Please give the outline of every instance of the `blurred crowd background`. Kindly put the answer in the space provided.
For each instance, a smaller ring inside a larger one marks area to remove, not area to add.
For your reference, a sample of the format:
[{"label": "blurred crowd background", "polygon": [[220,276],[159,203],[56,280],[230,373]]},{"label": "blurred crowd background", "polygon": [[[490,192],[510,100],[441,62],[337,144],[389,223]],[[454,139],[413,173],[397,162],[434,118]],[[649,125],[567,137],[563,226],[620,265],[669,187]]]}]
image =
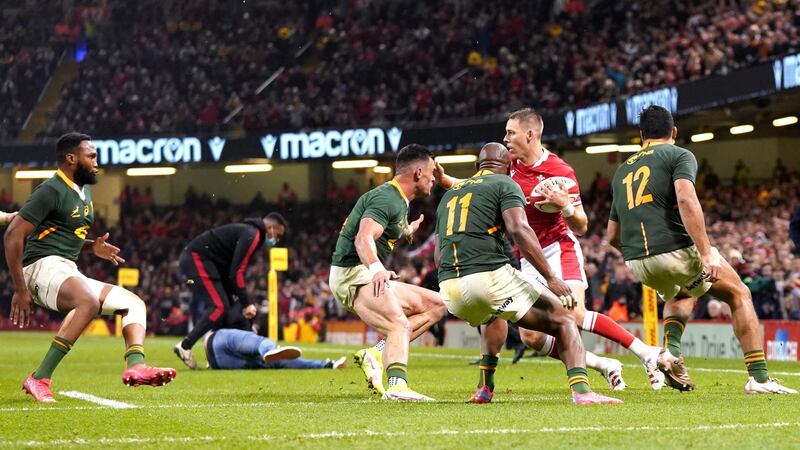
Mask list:
[{"label": "blurred crowd background", "polygon": [[211,132],[297,128],[495,118],[526,105],[545,111],[579,107],[697,78],[719,75],[800,50],[800,7],[796,1],[780,0],[654,0],[645,3],[633,0],[559,0],[538,2],[457,0],[374,0],[225,2],[218,0],[64,1],[24,0],[0,26],[0,98],[6,106],[0,114],[0,138],[15,138],[66,44],[83,59],[76,77],[63,87],[62,99],[38,134],[41,139],[56,137],[66,130],[80,129],[94,135]]},{"label": "blurred crowd background", "polygon": [[[300,203],[289,184],[272,199],[257,193],[248,205],[234,205],[222,198],[199,195],[190,188],[181,207],[165,207],[154,205],[151,192],[126,188],[120,198],[122,216],[118,226],[109,229],[101,216],[94,225],[95,233],[110,232],[113,243],[121,247],[126,267],[137,267],[141,272],[140,285],[132,289],[147,302],[150,315],[150,329],[158,333],[182,334],[200,312],[201,305],[193,304],[178,268],[178,255],[185,244],[208,228],[277,210],[291,221],[290,233],[285,244],[289,249],[289,270],[280,274],[279,311],[281,324],[303,321],[313,324],[323,335],[325,320],[356,320],[334,300],[327,283],[331,256],[342,223],[360,193],[352,184],[341,188],[331,187],[322,203]],[[702,161],[697,186],[704,208],[711,241],[736,270],[752,292],[756,311],[761,319],[800,320],[800,254],[789,234],[791,215],[795,212],[796,226],[800,226],[800,172],[788,170],[778,163],[773,180],[762,182],[748,180],[747,167],[743,165],[729,178],[721,179]],[[619,253],[608,245],[604,235],[610,203],[609,180],[599,177],[584,187],[583,199],[590,225],[588,233],[579,238],[585,255],[588,281],[587,309],[604,312],[619,322],[641,319],[641,285],[625,266]],[[426,220],[412,241],[399,244],[387,265],[398,273],[401,280],[438,290],[433,257],[433,220]],[[248,290],[266,312],[266,275],[268,271],[268,251],[256,253],[246,274]],[[116,266],[85,253],[78,262],[87,276],[116,284]],[[705,296],[698,303],[692,319],[727,321],[731,318],[727,305]],[[5,267],[0,273],[0,321],[7,321],[13,289]],[[413,202],[409,216],[414,219],[421,213],[433,218],[438,196]],[[61,316],[37,307],[33,326],[49,326]],[[0,209],[15,210],[19,205],[8,205],[9,196],[0,191]]]}]

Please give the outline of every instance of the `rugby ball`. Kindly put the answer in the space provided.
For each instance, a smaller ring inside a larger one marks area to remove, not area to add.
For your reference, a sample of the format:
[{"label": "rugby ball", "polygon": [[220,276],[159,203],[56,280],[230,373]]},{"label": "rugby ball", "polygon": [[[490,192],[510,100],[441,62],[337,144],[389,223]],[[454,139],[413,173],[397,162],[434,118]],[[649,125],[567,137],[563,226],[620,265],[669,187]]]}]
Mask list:
[{"label": "rugby ball", "polygon": [[[560,185],[566,190],[568,190],[577,185],[576,182],[570,178],[561,176],[555,176],[544,179],[534,186],[528,199],[529,203],[533,203],[534,207],[543,212],[550,213],[556,213],[560,211],[556,206],[551,203],[545,201],[545,198],[543,194],[545,187],[549,186],[558,189]],[[570,201],[573,201],[579,196],[576,194],[569,194]]]}]

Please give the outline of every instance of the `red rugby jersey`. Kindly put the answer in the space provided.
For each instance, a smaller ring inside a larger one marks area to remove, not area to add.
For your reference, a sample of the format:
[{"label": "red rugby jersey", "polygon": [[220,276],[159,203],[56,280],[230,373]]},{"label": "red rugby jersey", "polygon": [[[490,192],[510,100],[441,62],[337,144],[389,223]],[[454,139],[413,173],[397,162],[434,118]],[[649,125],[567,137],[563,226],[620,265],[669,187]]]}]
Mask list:
[{"label": "red rugby jersey", "polygon": [[526,197],[527,203],[525,209],[529,225],[536,233],[538,239],[543,248],[558,241],[572,233],[561,213],[546,213],[536,209],[531,198],[533,188],[542,181],[548,178],[556,176],[566,177],[575,181],[575,186],[569,188],[568,193],[576,196],[573,201],[574,206],[581,205],[580,190],[573,168],[559,157],[543,148],[543,154],[541,158],[531,165],[526,165],[512,156],[512,162],[511,177],[521,188]]}]

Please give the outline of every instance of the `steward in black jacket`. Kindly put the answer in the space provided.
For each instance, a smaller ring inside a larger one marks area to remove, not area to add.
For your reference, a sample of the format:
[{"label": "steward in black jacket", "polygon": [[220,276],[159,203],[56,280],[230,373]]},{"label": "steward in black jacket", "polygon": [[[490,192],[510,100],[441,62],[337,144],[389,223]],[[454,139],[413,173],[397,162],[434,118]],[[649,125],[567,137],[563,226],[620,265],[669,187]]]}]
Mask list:
[{"label": "steward in black jacket", "polygon": [[[253,254],[265,244],[269,247],[275,246],[285,233],[288,225],[285,219],[278,213],[271,213],[260,219],[256,218],[246,219],[242,222],[220,226],[206,231],[192,240],[182,251],[179,262],[181,271],[186,279],[192,293],[193,299],[203,302],[205,306],[203,317],[197,322],[192,330],[173,350],[191,369],[198,368],[190,349],[208,331],[220,328],[227,322],[242,322],[238,319],[252,319],[258,310],[247,295],[245,277],[246,271]],[[241,310],[243,318],[226,317],[234,304],[233,295],[238,299],[237,311]]]}]

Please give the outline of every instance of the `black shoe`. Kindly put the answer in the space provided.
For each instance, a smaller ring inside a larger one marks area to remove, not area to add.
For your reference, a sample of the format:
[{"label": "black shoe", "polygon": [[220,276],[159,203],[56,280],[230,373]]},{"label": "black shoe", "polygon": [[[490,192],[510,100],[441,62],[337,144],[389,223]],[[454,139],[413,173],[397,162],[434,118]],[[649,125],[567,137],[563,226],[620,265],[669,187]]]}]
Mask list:
[{"label": "black shoe", "polygon": [[515,364],[523,357],[527,347],[523,345],[519,345],[521,346],[516,347],[514,356],[512,359],[512,364]]},{"label": "black shoe", "polygon": [[473,361],[472,361],[467,364],[471,365],[479,365],[481,360],[482,359],[478,359]]}]

